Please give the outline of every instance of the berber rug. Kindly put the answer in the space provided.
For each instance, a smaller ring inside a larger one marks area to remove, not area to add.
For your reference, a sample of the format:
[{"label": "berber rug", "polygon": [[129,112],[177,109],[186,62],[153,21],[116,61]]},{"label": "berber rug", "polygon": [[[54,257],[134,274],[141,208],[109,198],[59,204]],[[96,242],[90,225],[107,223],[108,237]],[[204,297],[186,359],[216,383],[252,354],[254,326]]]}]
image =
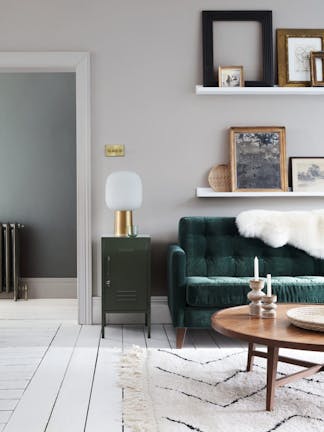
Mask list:
[{"label": "berber rug", "polygon": [[[264,359],[256,357],[253,372],[245,372],[247,351],[242,348],[212,349],[184,349],[180,350],[162,349],[145,349],[134,347],[123,355],[120,367],[120,385],[124,388],[123,419],[127,431],[146,432],[287,432],[324,432],[324,376],[323,372],[276,389],[275,406],[272,412],[265,411],[265,398],[266,364]],[[300,357],[324,363],[323,353],[298,352]],[[277,376],[301,370],[295,366],[279,363]],[[296,351],[282,350],[281,354],[297,358]]]}]

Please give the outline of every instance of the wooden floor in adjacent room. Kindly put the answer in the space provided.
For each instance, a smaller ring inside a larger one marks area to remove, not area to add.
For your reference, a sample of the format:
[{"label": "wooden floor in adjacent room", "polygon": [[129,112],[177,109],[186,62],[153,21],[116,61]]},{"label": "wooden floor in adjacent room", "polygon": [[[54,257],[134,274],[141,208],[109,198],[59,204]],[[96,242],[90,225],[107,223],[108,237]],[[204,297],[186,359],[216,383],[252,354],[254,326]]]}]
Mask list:
[{"label": "wooden floor in adjacent room", "polygon": [[[105,339],[100,338],[100,326],[80,326],[73,320],[50,320],[41,319],[42,315],[38,313],[38,319],[26,318],[18,319],[18,315],[13,319],[0,319],[0,432],[99,432],[103,431],[116,432],[130,432],[123,428],[121,411],[122,391],[117,384],[117,368],[121,353],[134,345],[142,347],[167,348],[175,348],[175,332],[171,325],[152,325],[152,339],[147,338],[144,327],[140,325],[107,325]],[[199,330],[190,330],[187,335],[185,347],[197,348],[206,347],[218,349],[239,344],[211,331]]]}]

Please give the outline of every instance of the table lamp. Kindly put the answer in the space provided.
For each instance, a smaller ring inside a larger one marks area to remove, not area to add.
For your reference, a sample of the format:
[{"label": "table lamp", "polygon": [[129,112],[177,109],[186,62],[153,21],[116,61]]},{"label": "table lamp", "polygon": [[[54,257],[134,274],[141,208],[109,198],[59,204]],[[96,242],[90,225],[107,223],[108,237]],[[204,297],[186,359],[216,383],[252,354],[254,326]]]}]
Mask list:
[{"label": "table lamp", "polygon": [[141,179],[137,173],[129,171],[116,171],[108,176],[106,180],[105,193],[105,197],[106,205],[111,209],[115,211],[115,215],[114,234],[117,236],[123,236],[127,235],[127,226],[133,227],[132,211],[140,207],[142,203],[142,183]]}]

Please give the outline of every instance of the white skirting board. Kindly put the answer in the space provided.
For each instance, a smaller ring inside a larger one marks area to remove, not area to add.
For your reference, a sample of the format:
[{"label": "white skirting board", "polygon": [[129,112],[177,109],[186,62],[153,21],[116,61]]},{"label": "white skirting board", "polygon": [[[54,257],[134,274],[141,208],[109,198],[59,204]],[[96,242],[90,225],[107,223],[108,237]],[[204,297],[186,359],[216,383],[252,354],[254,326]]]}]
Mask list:
[{"label": "white skirting board", "polygon": [[[166,296],[151,296],[151,312],[152,324],[168,324],[172,323],[169,310]],[[144,324],[144,313],[112,313],[107,315],[107,323],[112,324]],[[92,297],[93,313],[93,324],[101,324],[101,297]]]},{"label": "white skirting board", "polygon": [[28,287],[28,298],[77,298],[77,278],[23,278],[21,283],[26,283]]}]

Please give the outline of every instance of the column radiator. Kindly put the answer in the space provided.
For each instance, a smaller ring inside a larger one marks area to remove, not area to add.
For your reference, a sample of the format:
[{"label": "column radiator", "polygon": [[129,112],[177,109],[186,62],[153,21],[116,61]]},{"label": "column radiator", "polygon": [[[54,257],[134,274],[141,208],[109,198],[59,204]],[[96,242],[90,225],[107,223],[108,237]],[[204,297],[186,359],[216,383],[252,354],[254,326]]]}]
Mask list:
[{"label": "column radiator", "polygon": [[16,301],[19,297],[20,291],[25,290],[25,299],[27,293],[26,286],[22,287],[20,271],[20,231],[23,225],[14,223],[2,223],[1,225],[0,246],[0,298],[12,298]]}]

